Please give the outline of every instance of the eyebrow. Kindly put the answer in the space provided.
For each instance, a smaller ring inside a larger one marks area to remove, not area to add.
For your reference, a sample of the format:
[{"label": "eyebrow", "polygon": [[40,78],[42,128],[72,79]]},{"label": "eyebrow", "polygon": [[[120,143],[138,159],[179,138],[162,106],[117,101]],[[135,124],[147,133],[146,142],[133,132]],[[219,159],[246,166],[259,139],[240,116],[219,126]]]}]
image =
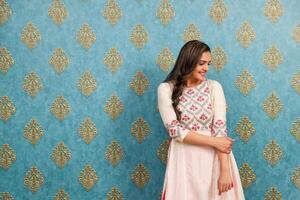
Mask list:
[{"label": "eyebrow", "polygon": [[211,62],[211,60],[209,61],[204,60],[200,60],[200,61],[205,62]]}]

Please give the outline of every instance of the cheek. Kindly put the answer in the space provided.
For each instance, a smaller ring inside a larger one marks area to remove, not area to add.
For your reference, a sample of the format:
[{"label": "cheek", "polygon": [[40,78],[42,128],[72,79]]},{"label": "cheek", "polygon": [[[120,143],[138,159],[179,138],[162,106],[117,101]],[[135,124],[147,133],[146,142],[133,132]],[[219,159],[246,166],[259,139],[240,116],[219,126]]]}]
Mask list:
[{"label": "cheek", "polygon": [[198,72],[203,70],[204,66],[199,65],[198,64],[194,70],[195,73],[199,73]]}]

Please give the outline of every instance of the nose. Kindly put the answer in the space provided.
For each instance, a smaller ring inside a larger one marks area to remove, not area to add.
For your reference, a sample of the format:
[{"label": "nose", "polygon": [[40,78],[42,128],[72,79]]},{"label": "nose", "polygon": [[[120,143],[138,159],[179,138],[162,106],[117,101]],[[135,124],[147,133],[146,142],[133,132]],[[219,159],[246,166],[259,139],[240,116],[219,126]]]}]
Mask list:
[{"label": "nose", "polygon": [[205,65],[204,66],[204,70],[207,71],[208,71],[208,67],[209,69],[208,64],[207,64]]}]

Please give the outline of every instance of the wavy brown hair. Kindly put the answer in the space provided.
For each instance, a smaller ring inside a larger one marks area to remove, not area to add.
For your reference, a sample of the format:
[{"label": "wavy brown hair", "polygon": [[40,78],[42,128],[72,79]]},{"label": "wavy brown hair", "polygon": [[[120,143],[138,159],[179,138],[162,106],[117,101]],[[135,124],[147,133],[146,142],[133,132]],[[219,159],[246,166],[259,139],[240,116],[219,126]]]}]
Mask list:
[{"label": "wavy brown hair", "polygon": [[186,86],[187,80],[190,74],[192,73],[196,66],[198,61],[201,57],[204,52],[211,52],[210,47],[206,44],[200,41],[196,40],[191,40],[183,45],[176,60],[174,67],[163,82],[172,82],[174,85],[172,95],[172,105],[175,111],[177,119],[180,120],[181,118],[181,111],[177,110],[176,108],[179,103],[179,97],[182,95],[184,87]]}]

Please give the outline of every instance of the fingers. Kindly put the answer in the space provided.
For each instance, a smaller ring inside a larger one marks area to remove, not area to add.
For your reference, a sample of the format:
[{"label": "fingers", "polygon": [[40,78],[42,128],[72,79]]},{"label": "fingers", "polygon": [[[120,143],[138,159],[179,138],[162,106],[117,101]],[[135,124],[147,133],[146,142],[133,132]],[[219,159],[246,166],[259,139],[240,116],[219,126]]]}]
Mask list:
[{"label": "fingers", "polygon": [[233,183],[227,184],[220,184],[219,182],[218,187],[219,191],[219,195],[220,195],[225,192],[230,191],[228,190],[232,189],[233,185]]}]

